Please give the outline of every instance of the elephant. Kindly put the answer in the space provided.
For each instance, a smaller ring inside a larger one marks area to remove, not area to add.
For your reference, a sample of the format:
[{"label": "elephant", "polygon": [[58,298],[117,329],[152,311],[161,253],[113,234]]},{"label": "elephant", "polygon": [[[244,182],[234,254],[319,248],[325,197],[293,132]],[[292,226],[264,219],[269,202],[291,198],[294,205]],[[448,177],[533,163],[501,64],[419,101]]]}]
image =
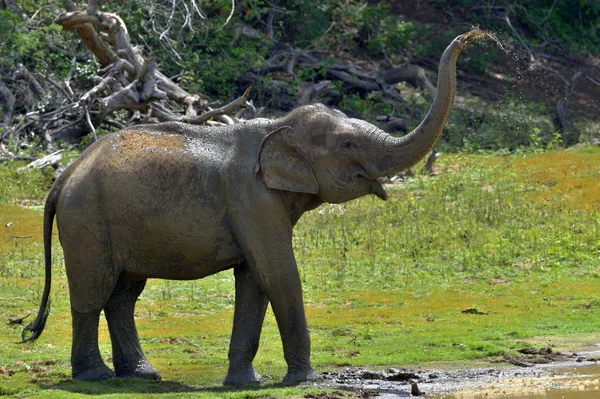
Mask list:
[{"label": "elephant", "polygon": [[[49,192],[44,209],[45,284],[38,315],[23,331],[22,342],[36,341],[44,329],[49,312],[52,228],[55,216],[63,251],[69,290],[72,319],[71,367],[73,379],[93,381],[117,377],[161,378],[142,351],[134,321],[134,306],[148,278],[192,280],[233,268],[235,280],[235,300],[232,332],[228,355],[229,365],[224,384],[239,386],[261,381],[252,364],[257,352],[267,305],[271,304],[280,333],[287,370],[282,382],[295,383],[319,378],[310,362],[310,340],[304,308],[301,282],[292,247],[292,231],[302,214],[324,203],[342,203],[371,193],[384,200],[387,194],[378,179],[411,167],[429,152],[440,135],[452,107],[456,89],[456,60],[468,41],[466,34],[454,39],[441,56],[436,96],[424,120],[409,134],[396,138],[365,121],[347,117],[344,113],[319,104],[303,106],[278,119],[255,119],[223,127],[197,126],[176,122],[134,126],[104,136],[91,145],[60,175]],[[111,339],[114,371],[105,364],[98,349],[98,328],[101,311],[105,314]]]}]

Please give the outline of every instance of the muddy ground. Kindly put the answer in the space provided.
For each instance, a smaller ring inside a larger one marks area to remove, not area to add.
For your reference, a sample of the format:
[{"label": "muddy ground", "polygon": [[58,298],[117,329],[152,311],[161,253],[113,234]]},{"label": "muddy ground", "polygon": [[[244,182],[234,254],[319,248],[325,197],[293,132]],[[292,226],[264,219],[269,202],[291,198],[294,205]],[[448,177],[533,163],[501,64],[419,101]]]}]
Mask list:
[{"label": "muddy ground", "polygon": [[[323,380],[314,385],[335,389],[332,393],[306,394],[305,398],[328,399],[357,398],[390,398],[419,396],[436,397],[476,398],[511,397],[522,395],[543,395],[548,390],[589,390],[600,397],[600,351],[580,353],[561,353],[548,348],[522,348],[519,355],[510,355],[498,360],[498,366],[472,369],[448,370],[404,369],[371,370],[363,368],[349,368],[323,373]],[[572,372],[578,369],[587,371],[583,373]]]}]

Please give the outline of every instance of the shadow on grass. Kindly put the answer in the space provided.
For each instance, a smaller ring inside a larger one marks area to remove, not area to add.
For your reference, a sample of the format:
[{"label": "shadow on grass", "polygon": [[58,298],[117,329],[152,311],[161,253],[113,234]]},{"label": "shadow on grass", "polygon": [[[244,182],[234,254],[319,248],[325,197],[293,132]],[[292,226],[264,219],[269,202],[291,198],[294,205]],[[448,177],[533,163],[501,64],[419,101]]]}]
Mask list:
[{"label": "shadow on grass", "polygon": [[[216,397],[241,394],[241,397],[280,397],[297,396],[297,392],[285,390],[292,388],[301,388],[301,396],[310,397],[311,392],[321,398],[338,398],[342,397],[355,398],[369,397],[380,395],[395,397],[411,397],[410,386],[386,387],[372,387],[368,389],[362,386],[350,384],[346,386],[331,386],[324,380],[320,383],[315,384],[311,383],[307,385],[303,383],[295,384],[271,383],[254,384],[238,387],[218,385],[206,386],[192,386],[176,381],[151,381],[132,378],[116,378],[105,381],[88,382],[65,379],[54,384],[42,383],[37,385],[43,390],[60,390],[74,394],[95,395],[122,395],[131,394],[135,395],[142,394],[152,395],[161,394],[205,394]],[[328,391],[334,391],[330,397],[326,392]],[[340,392],[345,392],[341,397]],[[264,393],[259,391],[270,391]]]},{"label": "shadow on grass", "polygon": [[289,388],[294,386],[279,383],[253,384],[241,387],[227,386],[218,385],[202,387],[195,387],[182,383],[174,381],[150,381],[131,378],[116,378],[105,381],[90,382],[71,380],[63,380],[55,384],[50,385],[46,384],[38,384],[41,389],[46,389],[61,390],[79,394],[96,395],[138,393],[156,394],[167,393],[190,393],[194,392],[199,393],[203,392],[208,393],[221,393],[247,391],[255,391],[278,388]]}]

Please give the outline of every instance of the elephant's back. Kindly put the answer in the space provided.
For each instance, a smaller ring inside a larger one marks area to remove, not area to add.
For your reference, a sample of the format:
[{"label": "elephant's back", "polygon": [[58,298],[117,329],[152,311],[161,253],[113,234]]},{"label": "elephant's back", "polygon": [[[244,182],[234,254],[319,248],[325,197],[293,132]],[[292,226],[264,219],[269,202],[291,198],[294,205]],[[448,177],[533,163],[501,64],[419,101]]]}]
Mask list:
[{"label": "elephant's back", "polygon": [[[89,148],[73,166],[61,190],[57,208],[57,216],[60,234],[76,246],[77,235],[88,234],[96,236],[109,251],[114,261],[126,265],[124,271],[141,274],[143,269],[148,277],[162,277],[164,273],[181,279],[202,277],[238,261],[239,253],[227,226],[226,179],[222,163],[227,157],[226,153],[219,157],[220,145],[209,140],[199,144],[198,138],[187,135],[135,130],[122,131],[105,137]],[[209,154],[198,156],[197,146],[209,149]],[[181,268],[192,264],[201,265],[195,268]]]},{"label": "elephant's back", "polygon": [[116,199],[139,202],[149,208],[151,202],[178,203],[192,197],[208,200],[214,196],[210,193],[219,192],[226,179],[223,175],[228,168],[224,165],[228,162],[227,148],[210,138],[194,137],[175,131],[162,129],[148,130],[137,129],[125,130],[106,136],[91,146],[64,172],[68,174],[61,189],[61,196],[82,197],[94,204],[112,201]]}]

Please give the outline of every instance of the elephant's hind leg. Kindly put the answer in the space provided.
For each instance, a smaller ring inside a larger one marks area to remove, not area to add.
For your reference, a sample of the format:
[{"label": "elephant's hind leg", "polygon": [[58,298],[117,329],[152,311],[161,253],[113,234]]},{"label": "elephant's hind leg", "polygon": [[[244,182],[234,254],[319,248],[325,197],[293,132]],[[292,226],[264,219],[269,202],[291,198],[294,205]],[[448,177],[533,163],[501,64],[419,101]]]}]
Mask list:
[{"label": "elephant's hind leg", "polygon": [[[65,262],[69,285],[73,333],[73,338],[71,355],[72,375],[74,379],[90,381],[104,380],[115,376],[114,372],[106,366],[100,354],[98,346],[98,327],[100,314],[114,286],[116,280],[111,273],[110,260],[102,256],[104,246],[97,245],[97,242],[84,234],[79,235],[67,229],[62,229],[61,235],[65,256]],[[82,243],[80,248],[72,243]]]},{"label": "elephant's hind leg", "polygon": [[73,379],[79,380],[90,381],[106,380],[115,376],[115,373],[107,367],[101,357],[98,346],[98,327],[100,310],[83,313],[72,310],[73,341],[71,359]]},{"label": "elephant's hind leg", "polygon": [[109,329],[112,344],[113,362],[117,377],[133,377],[157,380],[161,378],[158,372],[147,360],[141,348],[134,320],[134,310],[136,301],[144,288],[147,280],[135,281],[129,281],[121,276],[104,309]]}]

